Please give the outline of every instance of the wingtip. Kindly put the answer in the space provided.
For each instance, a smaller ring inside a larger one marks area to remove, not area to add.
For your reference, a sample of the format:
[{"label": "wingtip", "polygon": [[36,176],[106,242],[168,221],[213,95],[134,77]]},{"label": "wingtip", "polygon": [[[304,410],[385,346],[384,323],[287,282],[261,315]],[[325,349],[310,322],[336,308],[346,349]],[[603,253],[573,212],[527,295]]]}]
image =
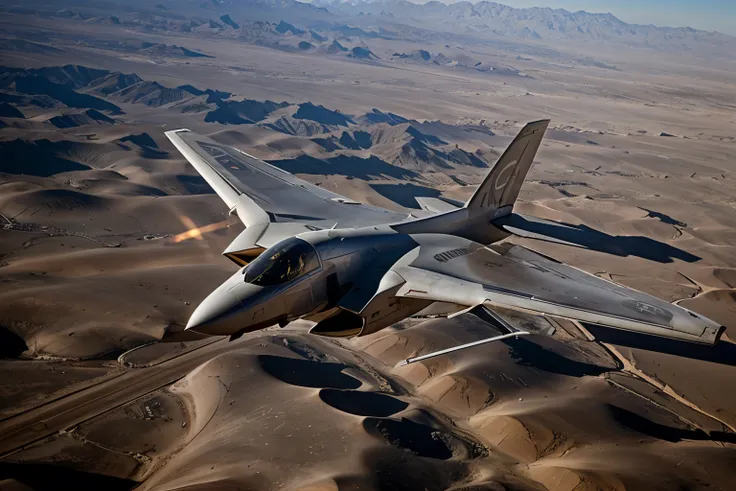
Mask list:
[{"label": "wingtip", "polygon": [[537,132],[541,132],[543,136],[551,121],[550,119],[542,119],[540,120],[532,121],[527,123],[520,131],[517,136],[517,139],[526,137]]},{"label": "wingtip", "polygon": [[721,325],[718,329],[714,337],[713,343],[714,345],[720,342],[721,339],[727,328],[726,327]]},{"label": "wingtip", "polygon": [[191,131],[187,128],[178,128],[180,129],[169,130],[164,132],[164,133],[167,137],[171,135],[174,135],[180,133],[189,132]]}]

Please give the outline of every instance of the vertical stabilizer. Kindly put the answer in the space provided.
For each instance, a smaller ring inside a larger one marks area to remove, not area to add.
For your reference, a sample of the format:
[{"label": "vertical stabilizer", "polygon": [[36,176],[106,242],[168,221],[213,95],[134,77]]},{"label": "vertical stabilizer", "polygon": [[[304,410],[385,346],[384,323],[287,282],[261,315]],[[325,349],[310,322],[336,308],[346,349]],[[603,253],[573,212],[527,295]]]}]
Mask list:
[{"label": "vertical stabilizer", "polygon": [[528,123],[520,132],[496,163],[479,187],[464,206],[469,209],[488,209],[488,211],[497,210],[494,216],[500,216],[510,213],[514,203],[518,197],[520,189],[532,164],[537,151],[550,120],[541,120],[534,122]]}]

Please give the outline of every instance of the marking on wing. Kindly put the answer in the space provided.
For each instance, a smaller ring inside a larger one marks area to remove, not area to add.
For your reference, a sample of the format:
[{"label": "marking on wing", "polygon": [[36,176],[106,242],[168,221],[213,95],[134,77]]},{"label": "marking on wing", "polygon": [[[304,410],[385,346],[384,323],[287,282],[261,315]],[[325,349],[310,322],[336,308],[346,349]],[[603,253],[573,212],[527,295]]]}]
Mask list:
[{"label": "marking on wing", "polygon": [[665,319],[669,321],[673,318],[673,314],[665,309],[655,306],[642,301],[634,300],[623,302],[623,305],[628,308],[649,316],[659,318]]},{"label": "marking on wing", "polygon": [[[233,183],[216,168],[211,165],[206,159],[200,159],[214,172],[234,191],[239,195],[243,192],[237,188]],[[213,147],[202,142],[196,142],[198,146],[204,150],[209,156],[214,158],[216,162],[218,158],[209,151],[204,147]],[[217,148],[216,146],[212,148]]]},{"label": "marking on wing", "polygon": [[470,254],[472,252],[468,249],[463,247],[464,248],[457,248],[448,250],[434,255],[433,257],[436,261],[444,263],[452,259]]}]

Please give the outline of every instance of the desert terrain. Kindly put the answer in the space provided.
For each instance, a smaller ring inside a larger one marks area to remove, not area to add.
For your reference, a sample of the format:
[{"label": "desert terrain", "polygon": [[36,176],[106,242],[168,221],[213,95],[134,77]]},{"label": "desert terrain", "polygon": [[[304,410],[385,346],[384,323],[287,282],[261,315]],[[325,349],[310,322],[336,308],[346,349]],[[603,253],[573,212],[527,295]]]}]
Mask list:
[{"label": "desert terrain", "polygon": [[[191,490],[611,490],[734,489],[736,467],[736,233],[736,38],[716,33],[625,24],[611,16],[585,16],[542,9],[512,9],[491,3],[417,6],[407,2],[177,1],[111,3],[66,1],[0,2],[0,476],[0,490],[92,489]],[[240,223],[162,133],[182,126],[238,148],[350,199],[406,213],[419,213],[416,196],[466,200],[525,122],[544,118],[552,120],[515,211],[571,224],[567,245],[525,238],[508,239],[602,277],[683,305],[728,327],[719,345],[703,347],[517,312],[498,311],[509,322],[535,333],[403,367],[396,364],[408,357],[496,335],[495,323],[476,311],[452,318],[411,318],[365,338],[335,339],[309,335],[306,321],[271,327],[235,340],[194,335],[182,330],[198,303],[237,268],[220,253],[243,230]]]}]

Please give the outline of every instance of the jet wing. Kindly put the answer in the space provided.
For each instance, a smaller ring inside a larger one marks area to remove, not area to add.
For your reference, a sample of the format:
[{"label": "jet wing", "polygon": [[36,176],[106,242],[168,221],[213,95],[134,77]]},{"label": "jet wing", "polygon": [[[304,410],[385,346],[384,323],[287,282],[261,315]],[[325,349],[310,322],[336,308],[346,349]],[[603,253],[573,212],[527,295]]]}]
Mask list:
[{"label": "jet wing", "polygon": [[333,227],[336,223],[342,228],[358,227],[400,222],[407,219],[409,215],[394,212],[352,200],[302,180],[289,173],[237,149],[223,145],[185,129],[165,132],[174,145],[193,166],[227,205],[232,213],[236,214],[246,226],[258,229],[256,236],[249,239],[261,247],[267,247],[284,238],[306,231]]},{"label": "jet wing", "polygon": [[592,323],[605,326],[705,344],[715,344],[724,330],[722,326],[700,315],[647,294],[611,282],[559,262],[518,245],[502,244],[487,247],[465,239],[441,234],[418,234],[411,237],[420,245],[396,263],[391,269],[406,281],[397,292],[396,296],[446,302],[469,306],[487,304]]}]

